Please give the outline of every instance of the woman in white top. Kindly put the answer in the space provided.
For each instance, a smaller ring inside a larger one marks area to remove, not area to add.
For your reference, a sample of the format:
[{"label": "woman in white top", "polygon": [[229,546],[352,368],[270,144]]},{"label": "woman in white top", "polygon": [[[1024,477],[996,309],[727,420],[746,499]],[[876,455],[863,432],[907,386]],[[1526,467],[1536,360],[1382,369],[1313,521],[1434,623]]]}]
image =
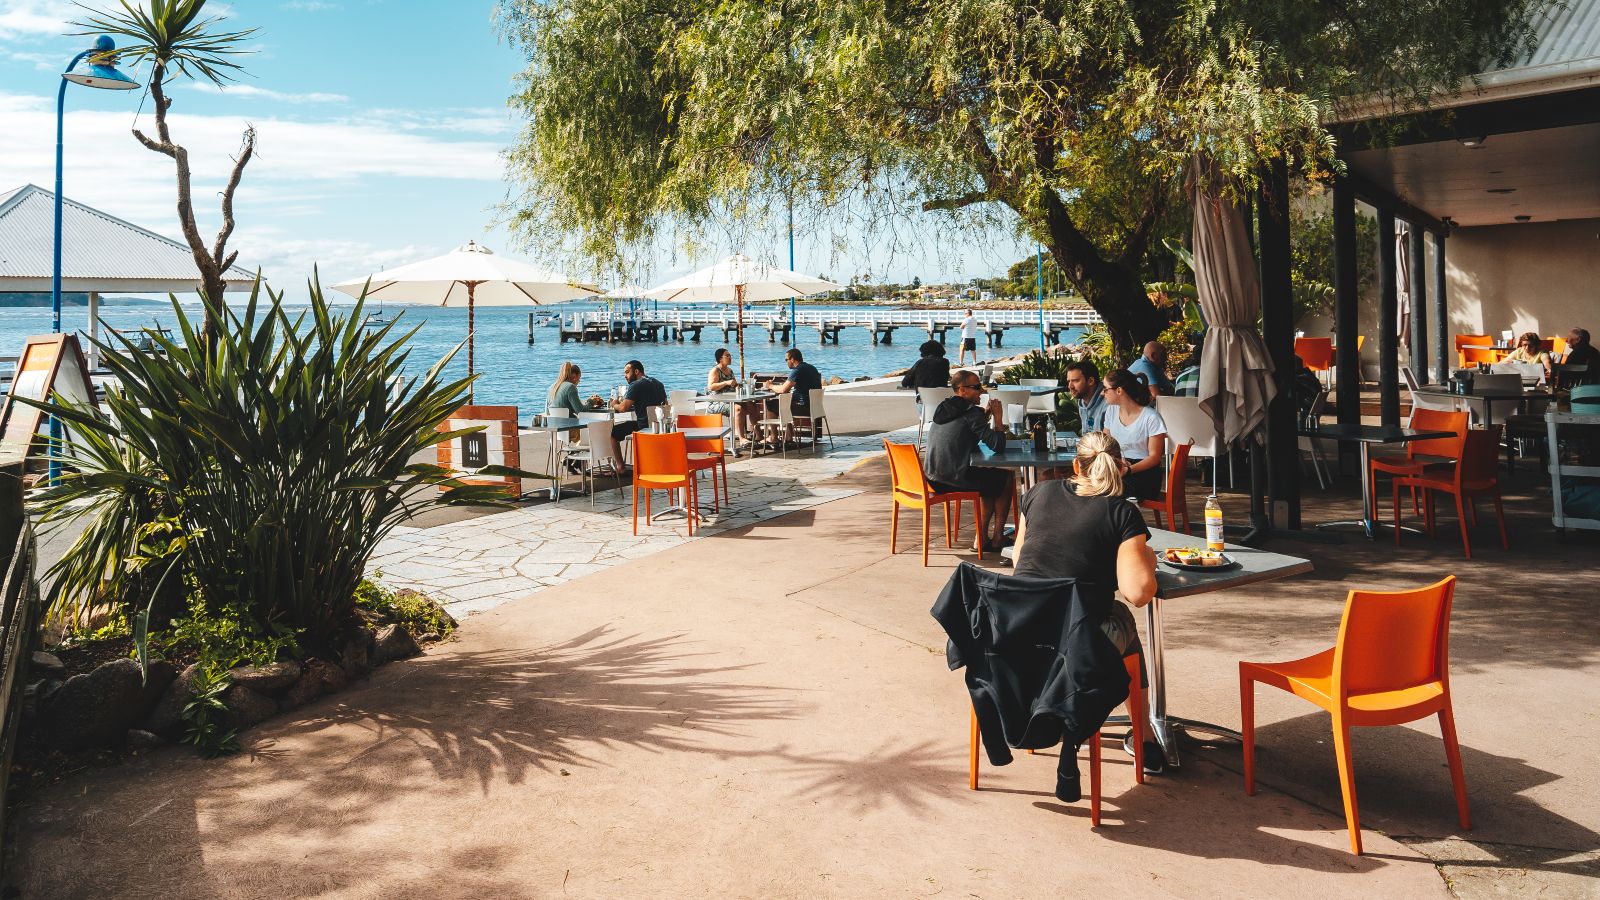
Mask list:
[{"label": "woman in white top", "polygon": [[1107,407],[1103,420],[1105,430],[1116,439],[1123,456],[1123,496],[1144,499],[1158,499],[1163,493],[1162,475],[1167,429],[1163,420],[1153,405],[1153,395],[1143,377],[1122,368],[1109,374],[1104,381],[1104,396]]}]

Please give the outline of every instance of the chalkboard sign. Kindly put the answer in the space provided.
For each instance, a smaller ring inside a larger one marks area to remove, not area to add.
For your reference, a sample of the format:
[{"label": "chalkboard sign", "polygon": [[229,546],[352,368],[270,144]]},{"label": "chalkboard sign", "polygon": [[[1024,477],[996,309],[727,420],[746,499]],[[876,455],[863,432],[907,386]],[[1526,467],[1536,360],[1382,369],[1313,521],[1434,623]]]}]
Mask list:
[{"label": "chalkboard sign", "polygon": [[67,333],[30,337],[19,358],[11,388],[0,416],[0,454],[7,458],[27,456],[38,436],[46,414],[36,407],[15,401],[20,397],[40,402],[54,394],[85,405],[92,405],[94,395],[86,361],[76,336]]}]

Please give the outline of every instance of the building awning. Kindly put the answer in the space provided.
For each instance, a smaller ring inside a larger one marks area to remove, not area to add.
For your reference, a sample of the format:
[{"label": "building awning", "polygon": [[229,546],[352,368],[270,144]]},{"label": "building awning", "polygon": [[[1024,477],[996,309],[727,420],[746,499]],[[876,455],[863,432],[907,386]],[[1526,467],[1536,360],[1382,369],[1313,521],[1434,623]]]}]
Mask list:
[{"label": "building awning", "polygon": [[[188,246],[80,203],[64,197],[62,221],[62,291],[105,294],[190,293],[199,289],[200,276]],[[30,184],[0,195],[0,292],[48,292],[52,289],[54,209],[54,193]],[[247,289],[254,282],[254,273],[236,264],[227,271],[225,281],[230,289]]]}]

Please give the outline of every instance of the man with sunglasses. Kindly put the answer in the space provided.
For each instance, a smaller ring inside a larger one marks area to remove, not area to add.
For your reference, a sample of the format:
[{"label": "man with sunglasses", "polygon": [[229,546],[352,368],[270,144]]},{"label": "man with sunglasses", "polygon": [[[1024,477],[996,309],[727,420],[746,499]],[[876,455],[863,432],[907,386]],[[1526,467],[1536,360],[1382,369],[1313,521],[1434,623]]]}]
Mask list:
[{"label": "man with sunglasses", "polygon": [[998,548],[1005,546],[1003,531],[1013,497],[1012,473],[1002,469],[971,465],[971,458],[981,444],[993,451],[1002,450],[1006,444],[1001,402],[992,399],[985,407],[979,407],[977,402],[983,391],[977,375],[971,371],[959,370],[951,376],[951,386],[956,395],[941,402],[934,412],[926,439],[925,472],[936,491],[976,491],[983,499],[983,519],[981,523],[987,547]]}]

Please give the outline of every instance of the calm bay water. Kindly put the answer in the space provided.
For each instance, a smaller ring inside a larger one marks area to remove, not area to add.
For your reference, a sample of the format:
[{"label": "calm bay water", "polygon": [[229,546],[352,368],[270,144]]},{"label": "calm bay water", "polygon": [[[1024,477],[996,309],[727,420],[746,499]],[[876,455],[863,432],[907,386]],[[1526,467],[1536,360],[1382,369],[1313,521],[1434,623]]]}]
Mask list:
[{"label": "calm bay water", "polygon": [[[533,346],[527,343],[529,310],[551,313],[595,309],[594,304],[567,304],[543,307],[491,307],[476,311],[476,366],[480,376],[475,389],[478,403],[517,405],[526,413],[543,410],[546,393],[563,360],[571,360],[582,368],[581,395],[602,394],[623,383],[622,368],[628,360],[636,358],[669,389],[702,389],[716,348],[722,345],[720,332],[707,329],[701,342],[560,344],[558,328],[537,328]],[[893,345],[873,345],[865,328],[846,328],[838,345],[819,346],[814,330],[801,328],[797,345],[824,376],[849,380],[862,376],[880,376],[913,363],[925,333],[901,328]],[[389,305],[381,311],[386,318],[400,318],[396,332],[419,324],[407,366],[408,374],[420,374],[465,338],[467,318],[465,309]],[[51,316],[49,308],[0,308],[0,355],[17,355],[27,336],[50,332]],[[158,324],[172,330],[176,320],[170,306],[153,302],[149,304],[102,306],[102,318],[112,327],[126,330]],[[749,328],[746,332],[746,368],[763,372],[783,371],[785,344],[768,343],[765,329]],[[1020,330],[1011,332],[1005,349],[989,351],[980,344],[986,358],[1035,346],[1036,336]],[[63,309],[63,330],[87,330],[87,310],[83,306]],[[446,371],[459,377],[466,373],[466,348],[461,349]],[[950,335],[947,354],[954,360],[958,350],[957,336]],[[198,305],[184,306],[190,318],[198,317]]]}]

